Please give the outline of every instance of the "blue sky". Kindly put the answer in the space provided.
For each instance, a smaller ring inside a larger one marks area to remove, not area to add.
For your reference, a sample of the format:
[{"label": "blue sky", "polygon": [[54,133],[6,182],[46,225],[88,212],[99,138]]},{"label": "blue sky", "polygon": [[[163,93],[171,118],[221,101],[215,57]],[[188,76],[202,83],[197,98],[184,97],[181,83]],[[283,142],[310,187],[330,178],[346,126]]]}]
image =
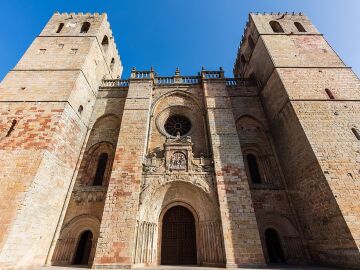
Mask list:
[{"label": "blue sky", "polygon": [[124,67],[123,79],[128,77],[132,66],[142,69],[149,69],[152,65],[159,75],[172,75],[178,66],[183,75],[194,75],[204,66],[208,69],[217,69],[222,65],[228,77],[232,77],[232,69],[238,47],[249,12],[304,12],[313,22],[349,67],[350,65],[359,76],[360,72],[360,0],[160,0],[37,0],[33,1],[25,0],[14,0],[1,2],[2,23],[0,27],[0,35],[2,39],[0,43],[0,80],[4,77],[9,70],[13,68],[32,41],[39,33],[54,12],[107,12]]}]

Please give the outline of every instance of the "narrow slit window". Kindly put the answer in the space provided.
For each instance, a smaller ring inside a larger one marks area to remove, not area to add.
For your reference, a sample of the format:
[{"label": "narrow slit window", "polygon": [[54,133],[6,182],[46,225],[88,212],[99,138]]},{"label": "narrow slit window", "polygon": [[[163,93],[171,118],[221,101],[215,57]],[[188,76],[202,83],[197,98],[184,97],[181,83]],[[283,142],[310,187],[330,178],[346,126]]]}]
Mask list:
[{"label": "narrow slit window", "polygon": [[113,71],[115,63],[115,59],[113,57],[110,64],[110,68],[112,72]]},{"label": "narrow slit window", "polygon": [[9,137],[15,128],[16,124],[17,124],[17,120],[13,120],[11,125],[5,137]]},{"label": "narrow slit window", "polygon": [[109,44],[109,40],[107,36],[105,35],[103,39],[101,44],[104,51],[106,53],[108,49]]},{"label": "narrow slit window", "polygon": [[95,186],[102,186],[106,168],[106,167],[108,159],[108,154],[106,153],[102,153],[99,158],[98,161],[97,167],[93,184]]},{"label": "narrow slit window", "polygon": [[273,32],[278,33],[284,33],[284,31],[282,27],[279,22],[275,21],[270,21],[270,23],[269,23],[273,31]]},{"label": "narrow slit window", "polygon": [[252,154],[248,154],[246,158],[247,158],[247,163],[250,174],[251,182],[254,184],[260,184],[261,182],[261,178],[259,169],[257,161],[257,158]]},{"label": "narrow slit window", "polygon": [[80,32],[81,33],[87,33],[89,31],[91,24],[88,22],[84,22],[82,25]]},{"label": "narrow slit window", "polygon": [[335,99],[335,97],[331,91],[331,90],[326,88],[325,91],[329,98],[333,100]]},{"label": "narrow slit window", "polygon": [[353,128],[351,129],[353,133],[357,139],[358,140],[360,140],[360,136],[359,131],[355,128]]},{"label": "narrow slit window", "polygon": [[298,22],[294,22],[294,24],[299,32],[306,32],[306,31],[302,24]]},{"label": "narrow slit window", "polygon": [[60,33],[62,30],[64,26],[64,23],[60,23],[57,29],[56,33]]},{"label": "narrow slit window", "polygon": [[84,108],[83,107],[81,104],[78,109],[79,114],[81,114],[82,113]]}]

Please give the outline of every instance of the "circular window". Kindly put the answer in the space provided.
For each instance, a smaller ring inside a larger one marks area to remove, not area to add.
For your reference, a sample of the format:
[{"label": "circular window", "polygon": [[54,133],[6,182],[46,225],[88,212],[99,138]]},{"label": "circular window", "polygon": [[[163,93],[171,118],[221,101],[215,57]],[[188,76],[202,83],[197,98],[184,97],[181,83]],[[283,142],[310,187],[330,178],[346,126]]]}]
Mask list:
[{"label": "circular window", "polygon": [[175,136],[179,133],[181,137],[182,136],[186,134],[190,131],[191,127],[191,123],[189,119],[181,115],[171,115],[166,121],[164,127],[166,131],[169,135]]}]

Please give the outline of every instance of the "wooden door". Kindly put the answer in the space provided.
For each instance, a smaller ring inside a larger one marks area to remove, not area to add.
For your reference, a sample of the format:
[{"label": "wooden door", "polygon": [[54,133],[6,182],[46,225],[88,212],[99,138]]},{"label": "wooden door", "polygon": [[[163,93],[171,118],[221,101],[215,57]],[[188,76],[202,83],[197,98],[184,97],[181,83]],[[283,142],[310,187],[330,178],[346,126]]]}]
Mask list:
[{"label": "wooden door", "polygon": [[197,265],[196,244],[196,237],[195,220],[191,212],[187,208],[180,206],[175,206],[166,212],[163,219],[162,232],[161,264],[166,265]]}]

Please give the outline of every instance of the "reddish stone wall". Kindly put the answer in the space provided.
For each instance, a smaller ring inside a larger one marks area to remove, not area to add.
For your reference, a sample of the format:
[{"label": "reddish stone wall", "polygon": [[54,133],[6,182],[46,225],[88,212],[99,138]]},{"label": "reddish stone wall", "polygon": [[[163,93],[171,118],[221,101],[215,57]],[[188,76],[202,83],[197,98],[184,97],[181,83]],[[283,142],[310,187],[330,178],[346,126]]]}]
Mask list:
[{"label": "reddish stone wall", "polygon": [[[0,85],[2,109],[1,115],[3,126],[1,126],[2,138],[2,158],[8,157],[0,163],[12,161],[13,165],[3,165],[8,169],[1,174],[1,181],[4,185],[0,192],[3,197],[14,198],[13,202],[1,209],[0,215],[7,218],[0,222],[1,229],[0,238],[0,267],[25,267],[44,264],[47,257],[54,234],[72,182],[95,101],[98,86],[105,75],[112,76],[111,72],[121,72],[120,58],[111,71],[108,62],[117,54],[114,41],[110,41],[107,53],[94,36],[76,35],[70,37],[55,32],[60,19],[67,22],[65,29],[74,29],[85,21],[84,15],[55,14],[46,27],[52,34],[37,37],[14,69],[5,78]],[[101,35],[111,34],[105,16],[94,15],[90,20],[96,22],[91,30]],[[9,137],[6,135],[14,119],[18,121]]]},{"label": "reddish stone wall", "polygon": [[96,252],[94,264],[94,268],[128,267],[131,265],[135,238],[135,230],[138,210],[140,187],[142,176],[142,164],[145,147],[148,134],[149,116],[149,111],[151,103],[151,94],[153,87],[152,81],[146,80],[132,80],[130,83],[122,120],[122,126],[127,128],[121,129],[116,147],[115,156],[102,220],[100,237]]}]

